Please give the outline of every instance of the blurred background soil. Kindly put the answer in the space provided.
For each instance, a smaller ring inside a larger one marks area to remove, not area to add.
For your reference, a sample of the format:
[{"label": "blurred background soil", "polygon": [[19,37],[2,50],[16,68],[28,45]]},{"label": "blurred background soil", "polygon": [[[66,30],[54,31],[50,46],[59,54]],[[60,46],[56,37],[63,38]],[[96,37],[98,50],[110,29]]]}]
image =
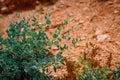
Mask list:
[{"label": "blurred background soil", "polygon": [[[98,65],[102,67],[106,66],[110,68],[111,69],[115,69],[118,65],[120,62],[120,0],[0,0],[0,35],[1,33],[4,38],[8,37],[5,31],[9,28],[9,25],[11,21],[19,21],[17,20],[21,19],[16,17],[16,13],[20,12],[21,17],[28,17],[33,15],[36,14],[40,15],[38,18],[39,22],[44,22],[44,16],[48,10],[49,8],[51,15],[50,20],[51,18],[52,23],[50,27],[47,31],[47,35],[51,36],[54,29],[61,24],[64,20],[68,20],[73,19],[73,20],[64,31],[70,29],[75,25],[81,23],[77,28],[70,36],[74,38],[79,37],[85,38],[85,40],[78,42],[75,47],[72,47],[71,44],[66,42],[70,47],[70,49],[69,50],[64,52],[63,56],[73,55],[77,56],[70,60],[75,61],[77,57],[81,54],[85,54],[88,61],[92,63],[92,65],[96,67]],[[71,64],[67,64],[68,66],[63,68],[62,72],[58,71],[56,75],[56,73],[54,73],[55,77],[58,76],[62,76],[66,74],[67,74],[70,76],[69,77],[63,79],[63,78],[60,80],[73,80],[70,75],[74,74],[72,73],[72,68],[68,69],[69,66],[72,66],[72,61]],[[68,74],[67,72],[71,72],[71,73],[72,74]],[[65,41],[62,42],[65,43]]]}]

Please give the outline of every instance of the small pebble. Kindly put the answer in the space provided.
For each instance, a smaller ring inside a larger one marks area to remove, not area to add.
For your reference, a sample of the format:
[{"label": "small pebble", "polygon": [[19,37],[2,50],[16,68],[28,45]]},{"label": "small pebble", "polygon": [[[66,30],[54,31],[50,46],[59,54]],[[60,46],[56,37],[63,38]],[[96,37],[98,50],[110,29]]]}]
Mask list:
[{"label": "small pebble", "polygon": [[109,35],[107,34],[101,34],[103,35],[98,35],[97,38],[98,43],[99,42],[103,41],[109,37]]},{"label": "small pebble", "polygon": [[3,12],[8,10],[9,9],[5,6],[6,7],[2,7],[1,10],[2,12],[3,10]]},{"label": "small pebble", "polygon": [[114,12],[115,14],[119,13],[119,11],[115,10]]},{"label": "small pebble", "polygon": [[4,2],[6,0],[0,0],[0,2]]}]

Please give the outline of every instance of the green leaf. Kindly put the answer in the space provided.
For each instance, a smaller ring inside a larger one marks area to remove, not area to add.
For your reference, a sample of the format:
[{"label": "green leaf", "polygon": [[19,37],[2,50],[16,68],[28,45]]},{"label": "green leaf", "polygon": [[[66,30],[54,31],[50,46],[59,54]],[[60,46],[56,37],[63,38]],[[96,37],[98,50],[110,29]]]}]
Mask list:
[{"label": "green leaf", "polygon": [[32,18],[33,23],[34,22],[38,21],[37,20],[37,19],[34,15]]},{"label": "green leaf", "polygon": [[56,72],[57,68],[58,67],[54,66],[54,72]]},{"label": "green leaf", "polygon": [[50,18],[50,13],[48,11],[47,14],[45,15],[45,19],[46,23],[45,21],[46,24],[51,24],[51,22],[49,18]]},{"label": "green leaf", "polygon": [[74,46],[75,47],[76,42],[74,38],[72,39],[72,43]]},{"label": "green leaf", "polygon": [[53,36],[53,38],[57,38],[58,36],[58,34],[54,33]]},{"label": "green leaf", "polygon": [[63,48],[65,49],[68,49],[68,47],[65,43]]},{"label": "green leaf", "polygon": [[51,24],[51,21],[48,19],[46,19],[46,24]]}]

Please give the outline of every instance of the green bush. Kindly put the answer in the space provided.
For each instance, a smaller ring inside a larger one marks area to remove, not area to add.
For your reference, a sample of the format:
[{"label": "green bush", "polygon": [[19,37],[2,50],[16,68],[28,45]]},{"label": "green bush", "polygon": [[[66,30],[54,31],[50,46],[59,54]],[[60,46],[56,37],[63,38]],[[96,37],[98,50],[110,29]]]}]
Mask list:
[{"label": "green bush", "polygon": [[[45,17],[45,23],[43,24],[39,24],[37,21],[36,17],[33,17],[30,19],[23,18],[21,21],[12,23],[11,22],[10,27],[7,31],[8,37],[4,39],[5,38],[0,37],[0,80],[20,80],[24,79],[31,80],[48,80],[52,77],[49,74],[48,67],[50,66],[54,66],[54,70],[55,72],[58,67],[59,69],[59,64],[64,64],[62,55],[62,50],[68,47],[66,45],[63,47],[58,44],[60,42],[57,36],[59,34],[53,34],[53,37],[56,41],[49,39],[44,30],[44,29],[45,28],[51,23],[49,19],[50,15],[48,12]],[[55,56],[50,49],[53,45],[57,46],[60,50],[59,51]],[[28,23],[31,21],[32,21],[32,23]],[[44,25],[45,27],[43,28]]]},{"label": "green bush", "polygon": [[75,72],[77,76],[77,80],[108,80],[108,76],[110,73],[109,69],[107,68],[100,68],[98,67],[93,69],[92,65],[86,60],[85,61],[85,57],[83,55],[81,56],[80,56],[78,61],[75,63],[75,68],[76,66]]}]

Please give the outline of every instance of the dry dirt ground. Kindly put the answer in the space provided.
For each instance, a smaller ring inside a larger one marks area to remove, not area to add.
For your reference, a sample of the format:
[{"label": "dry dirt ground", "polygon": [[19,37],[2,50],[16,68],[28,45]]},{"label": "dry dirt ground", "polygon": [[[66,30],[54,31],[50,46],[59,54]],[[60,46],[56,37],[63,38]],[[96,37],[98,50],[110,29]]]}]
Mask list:
[{"label": "dry dirt ground", "polygon": [[[86,59],[91,62],[93,66],[98,66],[98,65],[102,67],[104,66],[108,66],[109,68],[114,69],[118,66],[120,57],[120,0],[59,0],[54,4],[45,4],[41,3],[34,8],[29,10],[21,10],[20,15],[26,17],[27,17],[34,14],[40,14],[40,17],[38,18],[39,22],[43,22],[44,20],[44,18],[43,18],[45,14],[48,10],[49,9],[51,13],[51,17],[50,18],[52,22],[52,23],[48,31],[47,30],[48,35],[52,35],[52,31],[56,28],[56,26],[60,25],[64,20],[68,20],[73,19],[73,20],[68,26],[65,30],[65,31],[69,29],[73,26],[77,24],[82,23],[81,25],[77,25],[77,27],[76,29],[70,36],[74,38],[76,37],[80,37],[85,38],[85,40],[78,42],[75,47],[72,47],[71,44],[66,42],[69,46],[70,44],[70,48],[68,51],[64,52],[63,56],[65,56],[72,55],[77,56],[72,59],[74,60],[78,56],[81,54],[85,54],[86,55]],[[18,20],[19,19],[15,16],[16,12],[15,11],[11,14],[6,15],[0,14],[0,33],[4,36],[2,37],[6,37],[6,35],[5,30],[9,28],[9,22]],[[71,79],[70,75],[71,75],[75,76],[72,73],[67,75],[69,75],[69,77],[61,80],[74,80],[73,77]],[[62,74],[58,72],[55,76],[66,74],[67,73],[64,68]],[[70,66],[67,67],[68,72],[73,70],[71,69],[69,69],[72,63],[70,64],[66,64]],[[65,43],[64,40],[63,43]]]}]

